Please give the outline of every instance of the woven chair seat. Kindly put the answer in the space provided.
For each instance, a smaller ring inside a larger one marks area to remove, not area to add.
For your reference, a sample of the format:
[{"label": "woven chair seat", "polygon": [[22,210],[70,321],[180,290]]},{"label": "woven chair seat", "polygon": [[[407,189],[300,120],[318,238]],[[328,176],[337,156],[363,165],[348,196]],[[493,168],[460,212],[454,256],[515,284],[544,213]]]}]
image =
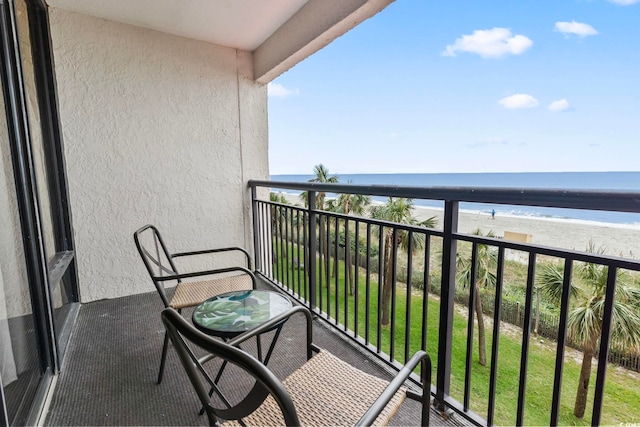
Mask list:
[{"label": "woven chair seat", "polygon": [[[339,426],[354,425],[388,385],[386,381],[361,371],[323,350],[314,356],[301,367],[286,378],[283,382],[294,403],[301,425],[306,426]],[[282,412],[271,394],[259,408],[243,420],[247,426],[284,426]],[[405,399],[406,390],[401,388],[395,395],[372,425],[386,425]],[[227,421],[224,426],[239,426],[238,421]]]},{"label": "woven chair seat", "polygon": [[192,282],[182,282],[177,285],[169,306],[175,309],[181,309],[198,305],[212,296],[228,292],[244,290],[249,290],[253,288],[253,282],[251,277],[246,274],[217,278],[209,280]]}]

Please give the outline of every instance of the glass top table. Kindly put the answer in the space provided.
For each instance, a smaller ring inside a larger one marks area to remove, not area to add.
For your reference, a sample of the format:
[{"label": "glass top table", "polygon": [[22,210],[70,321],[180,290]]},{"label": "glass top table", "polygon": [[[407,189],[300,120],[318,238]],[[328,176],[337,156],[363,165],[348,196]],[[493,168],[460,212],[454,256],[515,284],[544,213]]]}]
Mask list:
[{"label": "glass top table", "polygon": [[289,310],[292,306],[291,301],[284,295],[278,292],[263,290],[249,290],[245,291],[234,291],[218,295],[207,300],[197,306],[193,313],[192,318],[193,323],[198,329],[207,334],[224,338],[231,338],[256,327],[273,318]]}]

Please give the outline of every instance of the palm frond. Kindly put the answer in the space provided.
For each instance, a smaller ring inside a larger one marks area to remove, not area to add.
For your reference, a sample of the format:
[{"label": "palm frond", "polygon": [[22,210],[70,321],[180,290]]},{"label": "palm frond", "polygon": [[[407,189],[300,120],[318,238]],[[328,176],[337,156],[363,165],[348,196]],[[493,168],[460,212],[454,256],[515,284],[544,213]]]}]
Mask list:
[{"label": "palm frond", "polygon": [[600,334],[601,322],[599,315],[591,306],[578,306],[569,313],[568,320],[568,325],[575,340],[584,347],[589,347],[594,348],[595,344],[595,341]]},{"label": "palm frond", "polygon": [[[561,301],[564,284],[564,266],[557,264],[549,263],[542,266],[540,272],[536,272],[536,283],[542,293],[546,294],[552,300],[557,302]],[[570,299],[575,301],[583,296],[582,291],[580,288],[570,283],[569,291],[570,293]]]},{"label": "palm frond", "polygon": [[640,347],[640,316],[638,313],[637,308],[624,303],[614,301],[612,313],[612,341],[623,346],[636,348]]}]

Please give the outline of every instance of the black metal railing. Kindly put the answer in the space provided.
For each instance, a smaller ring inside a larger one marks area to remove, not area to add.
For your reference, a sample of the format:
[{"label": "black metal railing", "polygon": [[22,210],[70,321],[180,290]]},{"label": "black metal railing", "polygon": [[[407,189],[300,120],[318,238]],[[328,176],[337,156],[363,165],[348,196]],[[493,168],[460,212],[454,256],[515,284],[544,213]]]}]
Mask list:
[{"label": "black metal railing", "polygon": [[[508,423],[522,425],[525,421],[527,379],[534,308],[536,266],[541,258],[552,258],[563,262],[563,285],[558,318],[549,420],[550,424],[558,424],[561,399],[572,273],[575,263],[591,263],[607,268],[606,296],[597,353],[600,361],[607,361],[610,346],[612,314],[617,275],[622,271],[640,272],[640,262],[636,260],[462,233],[458,231],[459,203],[466,202],[518,205],[640,213],[640,193],[601,191],[529,190],[474,188],[433,188],[251,181],[256,268],[258,273],[278,285],[388,365],[396,368],[408,360],[411,352],[422,349],[436,355],[436,380],[431,389],[435,407],[444,413],[452,411],[479,425],[495,423],[501,330],[503,288],[507,252],[523,253],[526,259],[525,298],[522,310],[520,361],[517,381],[511,378],[517,388],[515,408]],[[467,303],[464,363],[453,375],[454,318],[456,294],[464,293],[466,301],[473,302],[477,299],[478,252],[483,246],[492,248],[496,255],[493,307],[488,310],[492,317],[492,326],[487,399],[481,404],[472,401],[472,382],[475,304]],[[332,212],[316,208],[316,196],[323,193],[397,197],[443,201],[444,208],[443,225],[436,229]],[[601,420],[607,363],[598,363],[590,422],[597,426]],[[266,197],[270,189],[306,191],[306,208],[271,200]],[[463,289],[456,289],[456,267],[464,251],[471,264],[470,281]],[[451,394],[452,382],[457,384],[456,399]],[[437,288],[438,300],[431,297],[433,288]],[[403,284],[397,279],[400,269],[403,273]],[[401,251],[400,240],[408,242]]]}]

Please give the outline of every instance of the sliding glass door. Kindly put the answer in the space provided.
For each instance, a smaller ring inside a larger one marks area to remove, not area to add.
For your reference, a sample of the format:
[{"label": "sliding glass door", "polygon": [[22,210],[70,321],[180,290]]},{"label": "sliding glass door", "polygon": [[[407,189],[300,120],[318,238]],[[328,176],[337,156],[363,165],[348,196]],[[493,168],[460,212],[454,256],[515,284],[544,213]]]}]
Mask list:
[{"label": "sliding glass door", "polygon": [[65,323],[72,310],[72,303],[78,300],[75,283],[74,258],[67,207],[62,204],[64,188],[64,174],[62,158],[60,135],[56,133],[57,115],[55,111],[56,104],[50,93],[54,93],[50,70],[50,59],[47,54],[48,44],[47,16],[45,10],[39,7],[35,1],[14,0],[25,100],[25,105],[29,123],[29,135],[32,153],[32,167],[36,183],[36,193],[40,212],[41,230],[48,270],[50,300],[53,306],[56,337],[59,351],[63,354],[66,342],[63,337]]},{"label": "sliding glass door", "polygon": [[[7,423],[19,425],[25,423],[41,377],[41,372],[31,297],[24,256],[24,251],[11,158],[7,128],[6,117],[3,113],[0,118],[0,152],[2,160],[2,173],[0,177],[0,238],[2,244],[0,248],[0,374],[7,414]],[[4,101],[0,99],[0,104],[4,113]]]},{"label": "sliding glass door", "polygon": [[61,134],[59,129],[46,8],[40,0],[0,0],[0,28],[2,103],[0,123],[0,225],[0,345],[0,425],[24,425],[36,422],[52,377],[60,369],[71,325],[78,307],[75,261],[67,194]]}]

